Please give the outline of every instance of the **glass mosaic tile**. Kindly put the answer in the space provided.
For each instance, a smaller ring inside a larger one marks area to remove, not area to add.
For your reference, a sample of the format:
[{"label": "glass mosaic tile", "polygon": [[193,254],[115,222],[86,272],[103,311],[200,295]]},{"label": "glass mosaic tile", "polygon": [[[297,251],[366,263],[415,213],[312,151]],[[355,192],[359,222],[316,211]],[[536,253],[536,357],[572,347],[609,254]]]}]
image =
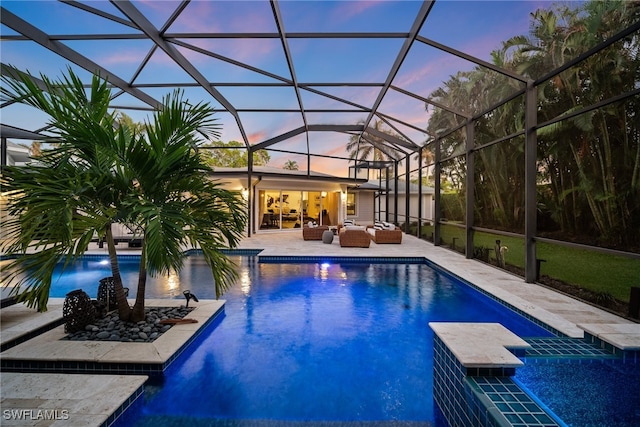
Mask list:
[{"label": "glass mosaic tile", "polygon": [[561,427],[565,425],[562,421],[554,419],[554,415],[549,413],[540,405],[508,377],[467,377],[466,381],[469,387],[481,401],[481,395],[485,395],[509,424],[513,426],[532,427],[549,427],[556,426]]},{"label": "glass mosaic tile", "polygon": [[581,339],[560,337],[554,337],[550,338],[524,338],[527,343],[532,347],[526,350],[526,357],[530,357],[579,358],[584,358],[595,357],[600,358],[604,357],[617,358],[617,356],[610,350],[602,348],[595,344]]}]

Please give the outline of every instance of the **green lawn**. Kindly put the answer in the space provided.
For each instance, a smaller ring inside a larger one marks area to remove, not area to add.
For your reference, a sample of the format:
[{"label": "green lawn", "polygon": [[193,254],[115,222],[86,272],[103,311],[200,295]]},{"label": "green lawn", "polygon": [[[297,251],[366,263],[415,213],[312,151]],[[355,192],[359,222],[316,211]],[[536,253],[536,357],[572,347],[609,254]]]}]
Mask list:
[{"label": "green lawn", "polygon": [[[537,257],[546,261],[541,264],[541,274],[597,292],[607,293],[619,300],[629,302],[630,288],[634,286],[640,286],[640,260],[606,254],[594,251],[570,248],[564,246],[546,243],[537,243]],[[476,232],[474,238],[474,247],[483,246],[490,249],[494,248],[496,239],[500,240],[502,245],[509,249],[503,254],[507,263],[524,269],[524,242],[522,238],[510,237],[481,232]],[[451,247],[454,236],[456,240],[456,250],[463,250],[465,243],[465,236],[464,229],[453,226],[443,225],[441,229],[442,244]],[[430,236],[433,231],[434,226],[424,226],[422,236]],[[496,258],[493,250],[489,253],[492,260]]]}]

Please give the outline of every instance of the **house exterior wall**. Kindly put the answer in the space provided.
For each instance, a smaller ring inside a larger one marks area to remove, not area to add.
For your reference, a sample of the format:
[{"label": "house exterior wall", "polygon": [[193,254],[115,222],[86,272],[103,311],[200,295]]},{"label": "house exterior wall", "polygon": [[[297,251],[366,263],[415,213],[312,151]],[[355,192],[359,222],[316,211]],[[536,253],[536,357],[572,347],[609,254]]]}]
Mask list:
[{"label": "house exterior wall", "polygon": [[30,152],[29,147],[20,144],[8,143],[7,146],[7,150],[6,165],[11,166],[15,165],[22,166],[30,161]]},{"label": "house exterior wall", "polygon": [[356,198],[356,215],[348,215],[341,218],[341,223],[343,219],[353,219],[359,224],[373,224],[375,218],[374,213],[374,193],[371,191],[354,191],[353,193]]},{"label": "house exterior wall", "polygon": [[[251,233],[257,232],[261,232],[260,227],[263,220],[264,210],[259,197],[261,192],[268,191],[276,192],[282,190],[290,192],[326,192],[326,197],[322,198],[327,207],[329,205],[336,207],[329,211],[329,218],[326,218],[331,225],[335,225],[342,221],[347,208],[342,195],[346,190],[346,186],[338,183],[327,181],[316,181],[302,178],[298,179],[294,176],[290,178],[275,178],[265,177],[261,179],[254,178],[253,183],[253,191],[251,195],[252,202],[251,223],[247,225],[247,231],[251,228]],[[242,192],[251,187],[246,178],[230,177],[226,177],[222,174],[214,178],[222,183],[223,187],[232,191]]]}]

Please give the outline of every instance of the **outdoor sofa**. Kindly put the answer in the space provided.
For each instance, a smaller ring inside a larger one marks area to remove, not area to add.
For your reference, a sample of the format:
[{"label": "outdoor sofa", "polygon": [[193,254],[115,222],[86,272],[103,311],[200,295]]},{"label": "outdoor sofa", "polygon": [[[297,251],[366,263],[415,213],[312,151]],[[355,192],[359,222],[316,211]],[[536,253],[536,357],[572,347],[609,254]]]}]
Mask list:
[{"label": "outdoor sofa", "polygon": [[364,227],[354,226],[346,226],[341,228],[339,234],[338,234],[340,246],[343,247],[357,247],[368,248],[370,245],[371,239],[369,234]]},{"label": "outdoor sofa", "polygon": [[386,226],[368,226],[367,231],[370,235],[372,240],[377,244],[401,244],[402,238],[403,233],[401,229],[397,228],[383,228]]},{"label": "outdoor sofa", "polygon": [[329,230],[329,227],[325,225],[321,225],[312,227],[307,226],[309,225],[304,225],[302,229],[303,237],[304,240],[322,240],[322,236],[323,232]]}]

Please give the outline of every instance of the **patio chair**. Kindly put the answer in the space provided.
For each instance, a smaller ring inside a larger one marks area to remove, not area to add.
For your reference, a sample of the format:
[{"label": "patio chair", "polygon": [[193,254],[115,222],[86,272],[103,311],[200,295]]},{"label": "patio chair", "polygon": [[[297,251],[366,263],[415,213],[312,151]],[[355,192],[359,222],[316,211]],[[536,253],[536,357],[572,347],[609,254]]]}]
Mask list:
[{"label": "patio chair", "polygon": [[309,227],[308,225],[304,225],[302,229],[303,237],[304,240],[322,240],[322,236],[323,232],[329,230],[329,227],[325,225],[322,225],[314,227]]}]

